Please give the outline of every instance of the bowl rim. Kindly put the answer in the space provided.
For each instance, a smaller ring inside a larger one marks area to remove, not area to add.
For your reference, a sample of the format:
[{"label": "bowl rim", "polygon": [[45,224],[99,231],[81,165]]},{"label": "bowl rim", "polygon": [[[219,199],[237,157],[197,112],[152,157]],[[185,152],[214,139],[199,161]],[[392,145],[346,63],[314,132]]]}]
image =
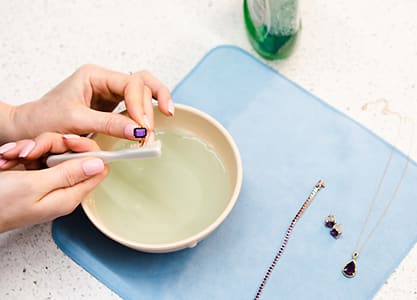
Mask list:
[{"label": "bowl rim", "polygon": [[242,168],[242,162],[239,150],[235,142],[229,132],[214,118],[205,112],[187,105],[175,103],[175,109],[182,110],[194,114],[208,121],[221,132],[228,142],[236,160],[237,167],[236,182],[234,186],[233,191],[228,201],[227,205],[219,216],[208,226],[206,228],[191,236],[174,242],[153,244],[147,243],[133,242],[116,234],[95,216],[84,200],[80,203],[83,209],[88,218],[98,230],[113,240],[121,244],[131,248],[146,252],[151,252],[155,253],[177,251],[185,248],[194,247],[199,242],[215,230],[226,218],[229,215],[236,203],[241,190],[243,173]]}]

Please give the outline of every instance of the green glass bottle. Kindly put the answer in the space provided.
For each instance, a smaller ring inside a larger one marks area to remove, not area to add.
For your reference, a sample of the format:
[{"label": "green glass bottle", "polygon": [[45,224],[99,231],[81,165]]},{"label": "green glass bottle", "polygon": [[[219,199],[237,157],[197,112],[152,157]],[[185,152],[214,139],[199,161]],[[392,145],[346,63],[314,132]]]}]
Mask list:
[{"label": "green glass bottle", "polygon": [[270,60],[285,58],[290,55],[294,47],[301,25],[298,9],[298,0],[244,0],[244,16],[247,33],[251,44],[258,53],[263,57]]}]

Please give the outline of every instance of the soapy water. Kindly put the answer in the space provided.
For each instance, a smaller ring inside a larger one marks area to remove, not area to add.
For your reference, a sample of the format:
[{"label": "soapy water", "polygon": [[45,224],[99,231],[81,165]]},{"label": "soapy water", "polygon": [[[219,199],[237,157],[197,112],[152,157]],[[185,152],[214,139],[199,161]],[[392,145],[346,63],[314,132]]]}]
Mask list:
[{"label": "soapy water", "polygon": [[[229,199],[229,179],[223,163],[213,148],[198,137],[185,131],[179,130],[160,130],[155,133],[155,138],[161,140],[162,146],[162,156],[158,158],[112,162],[110,174],[94,192],[97,215],[108,228],[119,236],[129,240],[141,243],[159,244],[172,242],[187,238],[203,230],[213,223],[226,207]],[[135,142],[124,140],[116,144],[113,150],[130,147]]]}]

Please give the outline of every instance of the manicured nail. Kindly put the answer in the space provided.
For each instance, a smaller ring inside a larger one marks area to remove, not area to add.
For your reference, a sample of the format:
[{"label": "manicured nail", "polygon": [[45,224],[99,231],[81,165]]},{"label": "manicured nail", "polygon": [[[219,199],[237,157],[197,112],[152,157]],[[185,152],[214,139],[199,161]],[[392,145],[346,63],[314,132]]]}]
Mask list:
[{"label": "manicured nail", "polygon": [[0,167],[7,163],[8,161],[8,160],[0,158]]},{"label": "manicured nail", "polygon": [[174,116],[175,112],[175,107],[173,102],[171,98],[168,102],[168,112],[172,115],[170,116]]},{"label": "manicured nail", "polygon": [[30,141],[29,144],[24,147],[19,154],[19,158],[24,158],[33,150],[36,145],[36,144],[34,141]]},{"label": "manicured nail", "polygon": [[133,124],[129,124],[125,126],[124,133],[127,138],[134,138],[134,132],[135,128],[139,127],[138,126]]},{"label": "manicured nail", "polygon": [[154,132],[151,132],[149,135],[148,139],[148,143],[153,143],[155,140]]},{"label": "manicured nail", "polygon": [[150,122],[148,116],[146,115],[144,115],[144,121],[145,125],[149,130],[151,127]]},{"label": "manicured nail", "polygon": [[85,175],[90,176],[98,174],[104,171],[104,163],[101,159],[97,158],[93,158],[95,159],[90,159],[86,161],[83,162],[82,167]]},{"label": "manicured nail", "polygon": [[0,154],[3,154],[12,149],[16,147],[16,143],[14,142],[10,142],[5,144],[0,147]]},{"label": "manicured nail", "polygon": [[75,134],[64,134],[62,137],[65,139],[75,139],[80,138],[80,136]]}]

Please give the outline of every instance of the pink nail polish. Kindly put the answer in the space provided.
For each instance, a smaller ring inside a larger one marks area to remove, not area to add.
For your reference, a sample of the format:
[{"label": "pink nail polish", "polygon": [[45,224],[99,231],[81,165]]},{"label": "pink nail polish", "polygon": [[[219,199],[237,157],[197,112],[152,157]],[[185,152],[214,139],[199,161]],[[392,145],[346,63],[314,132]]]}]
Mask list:
[{"label": "pink nail polish", "polygon": [[33,150],[36,145],[36,144],[34,141],[30,141],[29,144],[24,147],[19,154],[19,158],[24,158]]},{"label": "pink nail polish", "polygon": [[133,124],[129,124],[125,126],[124,133],[127,138],[133,138],[134,136],[134,129],[137,127],[141,127]]},{"label": "pink nail polish", "polygon": [[146,115],[144,115],[144,121],[145,125],[149,130],[151,127],[150,122],[148,116]]},{"label": "pink nail polish", "polygon": [[0,154],[3,154],[12,149],[16,147],[16,143],[14,142],[10,142],[5,144],[0,147]]},{"label": "pink nail polish", "polygon": [[151,132],[149,135],[148,139],[148,143],[153,143],[155,140],[154,132]]},{"label": "pink nail polish", "polygon": [[94,159],[90,159],[86,161],[83,162],[82,167],[85,175],[90,176],[98,174],[104,171],[104,163],[101,159],[97,158]]},{"label": "pink nail polish", "polygon": [[8,160],[0,158],[0,167],[7,163],[8,161]]},{"label": "pink nail polish", "polygon": [[64,134],[62,137],[65,139],[75,139],[80,138],[80,136],[75,134]]},{"label": "pink nail polish", "polygon": [[171,98],[168,102],[168,112],[172,115],[170,116],[174,116],[175,112],[175,106]]}]

